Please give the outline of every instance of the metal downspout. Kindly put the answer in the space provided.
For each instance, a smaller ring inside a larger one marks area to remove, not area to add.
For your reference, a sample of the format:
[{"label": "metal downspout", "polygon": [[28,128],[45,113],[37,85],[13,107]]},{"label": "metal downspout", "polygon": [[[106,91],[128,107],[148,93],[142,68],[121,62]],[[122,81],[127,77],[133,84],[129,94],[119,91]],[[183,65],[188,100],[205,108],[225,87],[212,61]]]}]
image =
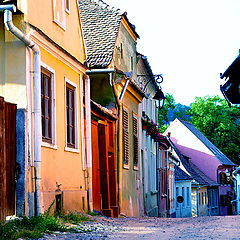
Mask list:
[{"label": "metal downspout", "polygon": [[40,188],[41,174],[40,170],[41,156],[41,141],[42,137],[41,132],[42,132],[41,119],[41,101],[40,97],[41,92],[40,69],[40,51],[38,46],[21,31],[13,24],[12,17],[12,11],[16,12],[16,7],[13,5],[5,5],[5,9],[3,4],[0,9],[4,9],[4,21],[6,28],[19,39],[26,44],[26,46],[32,49],[34,56],[34,155],[35,177],[36,193],[35,197],[36,205],[36,215],[39,215],[41,213],[40,208]]},{"label": "metal downspout", "polygon": [[159,164],[160,166],[159,161],[160,161],[159,154],[159,144],[157,141],[156,146],[156,182],[157,190],[156,188],[157,192],[157,199],[158,213],[158,217],[160,217],[160,198],[159,183],[160,185],[159,178],[159,171],[160,169]]}]

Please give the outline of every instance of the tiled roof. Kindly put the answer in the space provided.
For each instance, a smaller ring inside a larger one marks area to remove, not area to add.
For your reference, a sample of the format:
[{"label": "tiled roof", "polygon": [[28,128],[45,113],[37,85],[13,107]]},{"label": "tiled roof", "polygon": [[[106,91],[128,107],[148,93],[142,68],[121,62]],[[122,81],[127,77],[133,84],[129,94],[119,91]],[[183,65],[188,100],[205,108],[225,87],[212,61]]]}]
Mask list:
[{"label": "tiled roof", "polygon": [[174,172],[175,180],[177,181],[186,180],[190,181],[194,179],[190,176],[177,166],[175,165],[174,169],[175,168]]},{"label": "tiled roof", "polygon": [[119,9],[113,8],[103,2],[99,0],[79,0],[78,2],[80,17],[81,24],[82,28],[84,41],[85,41],[87,58],[86,63],[88,67],[105,67],[109,65],[112,59],[115,43],[119,28],[122,17],[122,14]]},{"label": "tiled roof", "polygon": [[168,141],[170,141],[173,148],[176,153],[181,161],[182,164],[186,170],[197,183],[201,185],[214,186],[218,186],[219,184],[207,176],[195,165],[190,161],[188,157],[182,154],[176,146],[171,140]]},{"label": "tiled roof", "polygon": [[191,123],[184,121],[180,119],[177,119],[186,127],[202,142],[215,156],[221,164],[226,165],[235,166],[235,164],[227,157],[211,142],[193,125]]},{"label": "tiled roof", "polygon": [[87,59],[85,63],[88,67],[95,68],[100,68],[107,67],[111,63],[113,55],[115,44],[119,29],[122,18],[126,18],[125,19],[136,36],[139,37],[135,30],[135,27],[129,22],[125,12],[122,12],[118,9],[112,7],[100,0],[79,0],[78,3],[81,24],[83,33],[83,37],[85,42]]}]

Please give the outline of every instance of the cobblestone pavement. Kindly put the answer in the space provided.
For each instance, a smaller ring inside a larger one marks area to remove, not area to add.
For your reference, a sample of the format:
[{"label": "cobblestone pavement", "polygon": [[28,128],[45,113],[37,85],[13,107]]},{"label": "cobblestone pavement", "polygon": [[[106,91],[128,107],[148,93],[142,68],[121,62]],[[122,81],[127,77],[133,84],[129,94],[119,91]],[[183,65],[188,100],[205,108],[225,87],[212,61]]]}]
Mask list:
[{"label": "cobblestone pavement", "polygon": [[[236,240],[240,238],[240,216],[211,216],[213,217],[206,216],[206,217],[174,219],[175,218],[153,218],[149,217],[135,218],[120,218],[116,219],[108,218],[97,218],[97,221],[85,223],[77,227],[76,227],[76,233],[55,233],[51,235],[44,235],[44,240],[56,240],[69,239],[73,240],[82,239],[92,240],[107,239],[112,239],[116,240],[121,239],[167,239],[172,240],[179,239],[190,240],[202,239],[200,240],[211,239],[225,240],[232,239]],[[89,230],[92,232],[80,233],[77,232],[83,230]]]}]

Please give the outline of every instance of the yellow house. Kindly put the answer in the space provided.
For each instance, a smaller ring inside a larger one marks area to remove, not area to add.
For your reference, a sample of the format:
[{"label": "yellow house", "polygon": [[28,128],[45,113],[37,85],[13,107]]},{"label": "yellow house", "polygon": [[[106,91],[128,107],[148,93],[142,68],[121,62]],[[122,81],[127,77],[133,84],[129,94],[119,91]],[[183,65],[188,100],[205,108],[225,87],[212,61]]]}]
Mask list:
[{"label": "yellow house", "polygon": [[31,215],[43,213],[55,199],[55,210],[75,210],[84,211],[88,210],[86,176],[85,150],[83,121],[84,117],[83,108],[82,79],[87,68],[83,64],[85,56],[78,9],[77,0],[50,0],[46,1],[38,0],[16,0],[7,2],[15,5],[0,5],[0,19],[2,23],[0,29],[0,58],[2,63],[0,69],[0,94],[6,101],[17,104],[17,117],[16,121],[17,133],[16,160],[18,168],[18,173],[16,187],[16,215]]}]

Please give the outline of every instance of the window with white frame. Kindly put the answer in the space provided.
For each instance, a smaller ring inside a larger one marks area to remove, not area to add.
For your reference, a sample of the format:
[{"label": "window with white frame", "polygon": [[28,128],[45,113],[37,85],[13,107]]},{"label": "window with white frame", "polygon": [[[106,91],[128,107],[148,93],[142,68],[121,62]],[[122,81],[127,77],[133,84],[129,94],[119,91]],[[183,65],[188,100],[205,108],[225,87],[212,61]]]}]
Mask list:
[{"label": "window with white frame", "polygon": [[41,113],[42,135],[42,142],[44,146],[44,143],[52,145],[56,145],[56,135],[55,137],[56,132],[55,127],[56,127],[55,118],[56,114],[55,109],[55,88],[54,79],[55,71],[44,63],[42,63],[41,66]]},{"label": "window with white frame", "polygon": [[53,22],[57,24],[58,26],[64,30],[66,30],[66,13],[64,12],[68,11],[66,9],[66,0],[52,0],[53,2]]},{"label": "window with white frame", "polygon": [[65,79],[65,94],[66,100],[65,105],[66,103],[66,147],[72,149],[77,149],[78,147],[78,138],[77,109],[77,88],[76,84],[73,83],[67,79]]},{"label": "window with white frame", "polygon": [[70,0],[65,0],[65,11],[68,13],[70,13]]}]

